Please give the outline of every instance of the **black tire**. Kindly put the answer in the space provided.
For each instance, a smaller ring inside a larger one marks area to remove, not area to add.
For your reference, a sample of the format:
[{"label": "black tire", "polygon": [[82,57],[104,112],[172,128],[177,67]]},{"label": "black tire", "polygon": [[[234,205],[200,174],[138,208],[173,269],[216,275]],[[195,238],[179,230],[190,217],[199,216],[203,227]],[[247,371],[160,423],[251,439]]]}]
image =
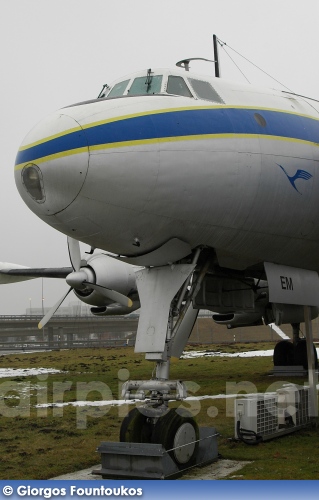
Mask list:
[{"label": "black tire", "polygon": [[138,408],[133,408],[123,420],[120,430],[120,441],[122,442],[143,443],[147,443],[151,442],[152,430],[153,430],[152,426],[148,421],[148,417],[141,413]]},{"label": "black tire", "polygon": [[[303,366],[305,370],[309,370],[308,369],[307,344],[305,339],[300,339],[294,348],[294,364],[298,366]],[[315,346],[313,345],[314,354],[315,362],[315,367],[317,370],[318,366],[318,361],[317,352]]]},{"label": "black tire", "polygon": [[[169,454],[180,469],[184,469],[195,463],[196,455],[199,444],[198,440],[199,438],[199,429],[195,420],[188,411],[177,409],[170,409],[168,413],[158,419],[154,427],[152,435],[152,443],[162,444],[167,451],[170,449]],[[189,451],[184,451],[188,458],[179,459],[178,453],[176,450],[172,450],[174,447],[174,441],[178,432],[187,427],[189,429],[194,428],[191,431],[195,438],[195,444],[191,446]]]},{"label": "black tire", "polygon": [[284,340],[277,343],[274,349],[273,360],[273,361],[274,366],[290,366],[294,364],[294,347],[293,345],[290,341]]}]

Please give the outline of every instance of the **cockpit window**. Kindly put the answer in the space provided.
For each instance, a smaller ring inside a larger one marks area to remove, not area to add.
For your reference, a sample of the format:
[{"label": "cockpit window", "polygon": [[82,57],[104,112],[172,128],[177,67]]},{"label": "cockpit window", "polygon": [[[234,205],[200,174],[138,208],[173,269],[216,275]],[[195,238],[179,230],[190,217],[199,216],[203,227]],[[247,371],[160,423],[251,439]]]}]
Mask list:
[{"label": "cockpit window", "polygon": [[135,78],[128,92],[128,95],[137,95],[152,94],[156,94],[160,93],[161,89],[161,85],[163,76],[161,75],[155,75],[150,77],[146,76],[140,77]]},{"label": "cockpit window", "polygon": [[170,75],[168,78],[167,91],[167,93],[177,95],[188,97],[193,97],[184,80],[183,77]]},{"label": "cockpit window", "polygon": [[224,102],[209,82],[190,78],[188,79],[192,86],[198,98],[201,99],[222,103]]},{"label": "cockpit window", "polygon": [[123,95],[129,82],[129,80],[125,80],[114,85],[114,86],[111,90],[107,96],[107,98],[114,97],[119,97]]}]

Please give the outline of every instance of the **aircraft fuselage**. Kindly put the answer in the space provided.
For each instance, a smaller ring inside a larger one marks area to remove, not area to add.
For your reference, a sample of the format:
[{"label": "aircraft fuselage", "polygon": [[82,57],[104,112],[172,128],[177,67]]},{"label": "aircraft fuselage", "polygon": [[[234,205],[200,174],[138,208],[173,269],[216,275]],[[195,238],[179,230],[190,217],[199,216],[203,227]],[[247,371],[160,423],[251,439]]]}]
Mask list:
[{"label": "aircraft fuselage", "polygon": [[[196,79],[210,83],[217,95],[216,102],[192,97],[168,94],[163,86],[159,93],[148,95],[128,95],[85,102],[61,109],[42,121],[27,135],[17,155],[15,177],[20,194],[31,210],[52,227],[92,246],[118,254],[131,256],[146,254],[174,237],[186,242],[193,248],[202,245],[214,247],[220,266],[241,269],[266,261],[319,271],[319,196],[319,179],[317,169],[319,158],[319,103],[289,93],[233,84],[217,79],[195,75]],[[194,74],[176,71],[157,70],[153,74],[173,74],[185,79]]]}]

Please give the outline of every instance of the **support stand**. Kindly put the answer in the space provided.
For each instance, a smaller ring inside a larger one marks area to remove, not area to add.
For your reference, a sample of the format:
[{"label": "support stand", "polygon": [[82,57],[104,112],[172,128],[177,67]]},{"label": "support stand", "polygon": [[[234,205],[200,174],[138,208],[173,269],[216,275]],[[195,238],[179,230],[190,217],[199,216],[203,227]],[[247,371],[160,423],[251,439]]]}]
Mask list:
[{"label": "support stand", "polygon": [[215,428],[211,427],[200,428],[199,446],[192,466],[184,469],[177,465],[173,458],[173,454],[175,450],[166,450],[161,444],[113,442],[102,442],[97,450],[101,455],[101,469],[92,470],[92,474],[101,475],[103,479],[173,479],[179,477],[191,468],[207,465],[218,460],[217,437],[218,435]]},{"label": "support stand", "polygon": [[317,388],[318,378],[317,373],[315,369],[315,362],[313,346],[313,339],[311,318],[310,307],[308,306],[304,306],[304,312],[306,332],[307,357],[308,361],[308,369],[309,391],[309,417],[318,417],[318,403]]}]

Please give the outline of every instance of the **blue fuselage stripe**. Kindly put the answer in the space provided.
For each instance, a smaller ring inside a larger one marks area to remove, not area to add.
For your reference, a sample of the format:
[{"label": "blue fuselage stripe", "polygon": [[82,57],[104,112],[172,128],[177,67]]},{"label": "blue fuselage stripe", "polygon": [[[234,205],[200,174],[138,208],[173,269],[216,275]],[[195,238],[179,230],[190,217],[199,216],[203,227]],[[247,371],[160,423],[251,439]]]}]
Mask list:
[{"label": "blue fuselage stripe", "polygon": [[[202,135],[217,134],[241,134],[264,135],[308,141],[319,144],[319,121],[308,117],[278,111],[235,108],[213,108],[211,109],[200,109],[165,112],[127,118],[90,127],[52,139],[26,149],[19,152],[16,159],[16,165],[33,161],[39,158],[79,148],[132,141]],[[264,127],[259,125],[254,117],[256,113],[261,114],[266,123]]]},{"label": "blue fuselage stripe", "polygon": [[46,141],[40,144],[18,152],[15,164],[18,164],[30,162],[38,158],[40,158],[74,149],[86,147],[88,146],[87,140],[85,134],[83,130],[78,131],[69,133],[69,134]]}]

